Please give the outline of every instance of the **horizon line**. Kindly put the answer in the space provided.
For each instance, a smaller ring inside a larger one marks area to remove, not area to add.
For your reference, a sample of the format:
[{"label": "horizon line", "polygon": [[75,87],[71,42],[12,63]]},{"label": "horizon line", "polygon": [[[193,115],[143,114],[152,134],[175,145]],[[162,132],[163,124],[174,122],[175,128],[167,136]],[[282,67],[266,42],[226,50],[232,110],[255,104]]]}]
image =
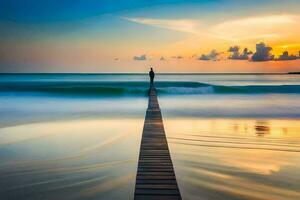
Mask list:
[{"label": "horizon line", "polygon": [[[298,71],[296,72],[156,72],[156,74],[167,75],[227,75],[231,75],[235,74],[240,75],[249,75],[254,74],[252,75],[267,74],[276,74],[274,75],[300,73]],[[41,74],[39,75],[45,74],[43,75],[50,74],[58,74],[56,75],[63,74],[78,74],[95,75],[99,74],[116,75],[135,75],[148,74],[148,72],[0,72],[0,75],[11,75],[9,74],[16,75],[24,75],[28,74],[37,75]]]}]

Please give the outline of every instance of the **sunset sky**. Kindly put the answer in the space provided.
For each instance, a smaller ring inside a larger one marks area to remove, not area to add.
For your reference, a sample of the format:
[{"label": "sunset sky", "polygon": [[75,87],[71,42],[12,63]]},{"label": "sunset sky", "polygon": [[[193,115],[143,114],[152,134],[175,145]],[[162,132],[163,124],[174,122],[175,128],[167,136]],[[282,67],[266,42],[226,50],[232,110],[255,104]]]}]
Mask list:
[{"label": "sunset sky", "polygon": [[[150,1],[138,0],[76,0],[72,1],[52,0],[0,0],[0,72],[144,72],[148,70],[149,65],[153,65],[156,71],[163,72],[277,72],[300,71],[300,60],[299,56],[300,46],[300,0],[294,0],[197,0],[190,1],[176,0],[154,0]],[[285,50],[289,54],[282,55]]]}]

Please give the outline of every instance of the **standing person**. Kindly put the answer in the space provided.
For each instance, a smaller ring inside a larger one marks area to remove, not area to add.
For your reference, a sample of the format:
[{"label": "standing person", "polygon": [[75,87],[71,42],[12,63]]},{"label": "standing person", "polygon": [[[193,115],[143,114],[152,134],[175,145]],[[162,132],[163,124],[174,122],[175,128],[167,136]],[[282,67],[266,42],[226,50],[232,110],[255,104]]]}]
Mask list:
[{"label": "standing person", "polygon": [[150,83],[150,87],[154,86],[153,85],[155,74],[153,70],[153,68],[151,68],[150,72],[149,70]]}]

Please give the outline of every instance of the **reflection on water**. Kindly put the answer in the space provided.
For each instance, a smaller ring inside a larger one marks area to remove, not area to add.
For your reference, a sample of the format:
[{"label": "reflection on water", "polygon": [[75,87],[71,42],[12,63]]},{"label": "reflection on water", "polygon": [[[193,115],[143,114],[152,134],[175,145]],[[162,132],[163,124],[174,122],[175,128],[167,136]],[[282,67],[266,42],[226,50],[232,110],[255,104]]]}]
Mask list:
[{"label": "reflection on water", "polygon": [[270,134],[270,128],[268,122],[264,121],[261,121],[257,120],[256,123],[255,127],[256,133],[258,136],[262,136],[266,134]]},{"label": "reflection on water", "polygon": [[211,119],[189,118],[171,118],[165,118],[165,127],[174,163],[179,186],[184,199],[238,199],[291,200],[300,199],[300,127],[300,120],[274,120],[240,119]]},{"label": "reflection on water", "polygon": [[143,122],[143,118],[139,119],[113,119],[65,121],[30,124],[4,128],[0,129],[0,199],[97,199],[132,199],[133,197],[138,150]]}]

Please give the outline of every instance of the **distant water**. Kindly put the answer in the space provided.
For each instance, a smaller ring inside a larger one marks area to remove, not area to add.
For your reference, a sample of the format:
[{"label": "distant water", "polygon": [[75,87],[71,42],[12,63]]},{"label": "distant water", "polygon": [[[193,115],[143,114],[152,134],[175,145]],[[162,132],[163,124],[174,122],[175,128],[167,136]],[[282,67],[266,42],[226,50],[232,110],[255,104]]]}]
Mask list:
[{"label": "distant water", "polygon": [[[145,112],[147,105],[148,76],[145,74],[3,74],[0,77],[0,199],[132,199],[133,195],[138,154]],[[164,118],[165,126],[178,181],[184,199],[288,199],[300,199],[300,103],[300,76],[279,74],[259,75],[251,74],[247,75],[231,74],[213,75],[189,74],[157,74],[155,85],[158,91],[160,104]]]}]

